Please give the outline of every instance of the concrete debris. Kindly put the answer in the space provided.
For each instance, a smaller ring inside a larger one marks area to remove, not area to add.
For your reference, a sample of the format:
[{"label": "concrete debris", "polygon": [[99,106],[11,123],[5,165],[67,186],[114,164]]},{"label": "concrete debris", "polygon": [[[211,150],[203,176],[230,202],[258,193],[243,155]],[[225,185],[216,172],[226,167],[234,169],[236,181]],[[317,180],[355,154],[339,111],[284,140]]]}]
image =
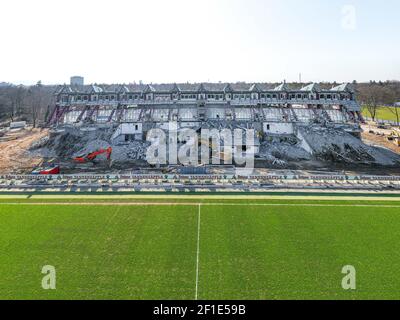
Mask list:
[{"label": "concrete debris", "polygon": [[315,157],[320,160],[341,163],[376,164],[390,166],[398,164],[400,161],[400,156],[392,152],[366,145],[361,140],[346,132],[346,131],[335,128],[323,127],[315,125],[298,127],[298,129],[305,141],[312,150]]},{"label": "concrete debris", "polygon": [[133,141],[126,145],[114,146],[113,147],[113,151],[111,159],[114,161],[118,162],[131,161],[145,161],[146,159],[146,152],[147,148],[150,144],[151,143],[137,141]]},{"label": "concrete debris", "polygon": [[[319,163],[331,164],[338,167],[351,164],[355,167],[362,164],[368,165],[373,164],[393,167],[400,163],[400,156],[388,150],[364,144],[360,139],[346,132],[344,128],[331,127],[315,123],[307,126],[296,126],[293,134],[279,135],[267,134],[259,135],[261,128],[256,128],[250,123],[235,121],[212,121],[206,120],[201,128],[216,129],[220,130],[225,128],[233,130],[237,128],[246,129],[255,129],[259,143],[259,152],[256,156],[256,163],[263,166],[282,169],[312,165]],[[62,167],[70,169],[78,168],[72,159],[78,156],[86,155],[99,149],[104,149],[111,146],[113,150],[111,157],[113,167],[122,169],[137,167],[149,167],[146,161],[146,151],[150,143],[145,141],[131,140],[131,137],[116,141],[111,140],[116,127],[85,126],[81,128],[65,126],[62,130],[52,130],[48,135],[41,135],[38,139],[33,141],[28,149],[31,156],[46,159],[53,159],[62,163]],[[101,164],[106,155],[101,155],[97,164],[92,169],[102,171],[105,167]]]},{"label": "concrete debris", "polygon": [[272,166],[281,167],[283,168],[286,167],[287,163],[286,161],[279,159],[274,156],[270,154],[266,153],[267,154],[263,154],[263,155],[261,158],[271,164]]},{"label": "concrete debris", "polygon": [[296,139],[285,138],[277,139],[276,138],[270,141],[263,142],[260,147],[260,157],[263,158],[272,157],[281,160],[285,162],[292,161],[296,161],[309,160],[311,159],[311,155],[301,147]]},{"label": "concrete debris", "polygon": [[[145,160],[145,157],[147,148],[150,144],[144,141],[131,141],[124,144],[113,144],[111,140],[112,130],[98,129],[94,130],[68,130],[56,132],[53,132],[50,139],[38,141],[31,146],[31,150],[35,150],[35,153],[40,153],[46,157],[56,157],[66,161],[71,160],[75,157],[85,155],[102,148],[107,148],[111,146],[113,150],[111,157],[112,161],[117,163],[119,162],[140,161]],[[98,157],[101,161],[102,156]]]},{"label": "concrete debris", "polygon": [[38,140],[34,141],[29,148],[30,151],[36,150],[44,147],[48,144],[50,139],[49,136],[44,136]]},{"label": "concrete debris", "polygon": [[300,142],[296,137],[289,135],[285,136],[265,136],[263,141],[260,146],[260,151],[259,155],[260,159],[265,161],[270,164],[274,167],[280,167],[284,168],[289,166],[289,163],[296,163],[302,161],[306,161],[310,160],[312,156],[305,150],[300,146]]},{"label": "concrete debris", "polygon": [[77,157],[79,156],[88,154],[95,151],[99,149],[105,149],[109,147],[110,145],[111,144],[107,141],[100,139],[95,139],[91,141],[89,141],[80,149],[71,156],[73,157]]}]

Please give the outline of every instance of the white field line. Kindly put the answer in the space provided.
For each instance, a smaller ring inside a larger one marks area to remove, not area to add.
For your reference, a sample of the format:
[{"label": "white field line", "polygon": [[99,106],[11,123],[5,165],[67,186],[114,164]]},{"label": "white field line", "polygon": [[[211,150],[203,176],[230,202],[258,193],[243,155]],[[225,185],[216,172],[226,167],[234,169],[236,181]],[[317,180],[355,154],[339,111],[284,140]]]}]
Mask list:
[{"label": "white field line", "polygon": [[74,202],[70,203],[66,202],[35,202],[37,203],[0,202],[0,208],[2,204],[3,205],[33,206],[196,206],[196,207],[200,205],[205,206],[258,206],[281,207],[365,207],[372,208],[370,207],[383,208],[400,208],[400,205],[360,204],[313,204],[301,203],[297,204],[293,203],[289,204],[279,203],[242,203],[244,204],[236,203],[177,203],[138,202],[115,203],[109,202]]},{"label": "white field line", "polygon": [[199,204],[198,207],[198,223],[197,242],[197,253],[196,272],[196,277],[195,296],[195,300],[198,300],[198,291],[199,273],[199,263],[200,245],[200,233],[201,215],[201,204]]}]

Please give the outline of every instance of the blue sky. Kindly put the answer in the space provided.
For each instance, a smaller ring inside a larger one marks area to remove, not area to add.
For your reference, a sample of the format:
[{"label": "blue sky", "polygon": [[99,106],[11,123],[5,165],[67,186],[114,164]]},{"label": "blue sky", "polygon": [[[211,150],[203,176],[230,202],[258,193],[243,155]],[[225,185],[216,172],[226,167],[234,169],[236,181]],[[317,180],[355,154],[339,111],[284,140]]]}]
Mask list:
[{"label": "blue sky", "polygon": [[71,75],[84,75],[87,82],[159,82],[246,81],[250,82],[267,81],[297,81],[301,72],[303,82],[318,81],[359,81],[400,79],[400,1],[396,0],[150,0],[137,1],[126,0],[2,0],[0,6],[1,12],[0,27],[2,34],[0,56],[0,81],[33,83],[40,79],[45,83],[66,83]]}]

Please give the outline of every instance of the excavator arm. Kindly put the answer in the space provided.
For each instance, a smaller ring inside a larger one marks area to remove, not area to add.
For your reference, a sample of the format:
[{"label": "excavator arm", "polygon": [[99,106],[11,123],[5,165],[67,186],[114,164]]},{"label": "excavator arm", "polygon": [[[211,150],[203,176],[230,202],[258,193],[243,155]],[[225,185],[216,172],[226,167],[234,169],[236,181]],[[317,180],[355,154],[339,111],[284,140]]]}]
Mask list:
[{"label": "excavator arm", "polygon": [[107,155],[107,160],[110,161],[112,153],[112,148],[110,147],[106,149],[100,149],[90,153],[89,154],[77,157],[74,158],[74,161],[80,163],[85,163],[93,161],[100,155],[106,153]]}]

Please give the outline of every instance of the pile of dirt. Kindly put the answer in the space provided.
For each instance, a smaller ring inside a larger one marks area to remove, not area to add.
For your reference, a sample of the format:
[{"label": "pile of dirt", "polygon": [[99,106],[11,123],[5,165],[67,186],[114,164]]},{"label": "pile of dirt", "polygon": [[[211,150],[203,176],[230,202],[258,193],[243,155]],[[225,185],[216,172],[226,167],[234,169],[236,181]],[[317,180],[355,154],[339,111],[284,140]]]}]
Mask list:
[{"label": "pile of dirt", "polygon": [[379,135],[372,133],[368,131],[364,131],[362,134],[362,140],[367,144],[373,146],[377,146],[383,148],[389,149],[395,153],[400,154],[400,147],[396,145],[393,141],[389,141],[388,139],[388,135]]}]

